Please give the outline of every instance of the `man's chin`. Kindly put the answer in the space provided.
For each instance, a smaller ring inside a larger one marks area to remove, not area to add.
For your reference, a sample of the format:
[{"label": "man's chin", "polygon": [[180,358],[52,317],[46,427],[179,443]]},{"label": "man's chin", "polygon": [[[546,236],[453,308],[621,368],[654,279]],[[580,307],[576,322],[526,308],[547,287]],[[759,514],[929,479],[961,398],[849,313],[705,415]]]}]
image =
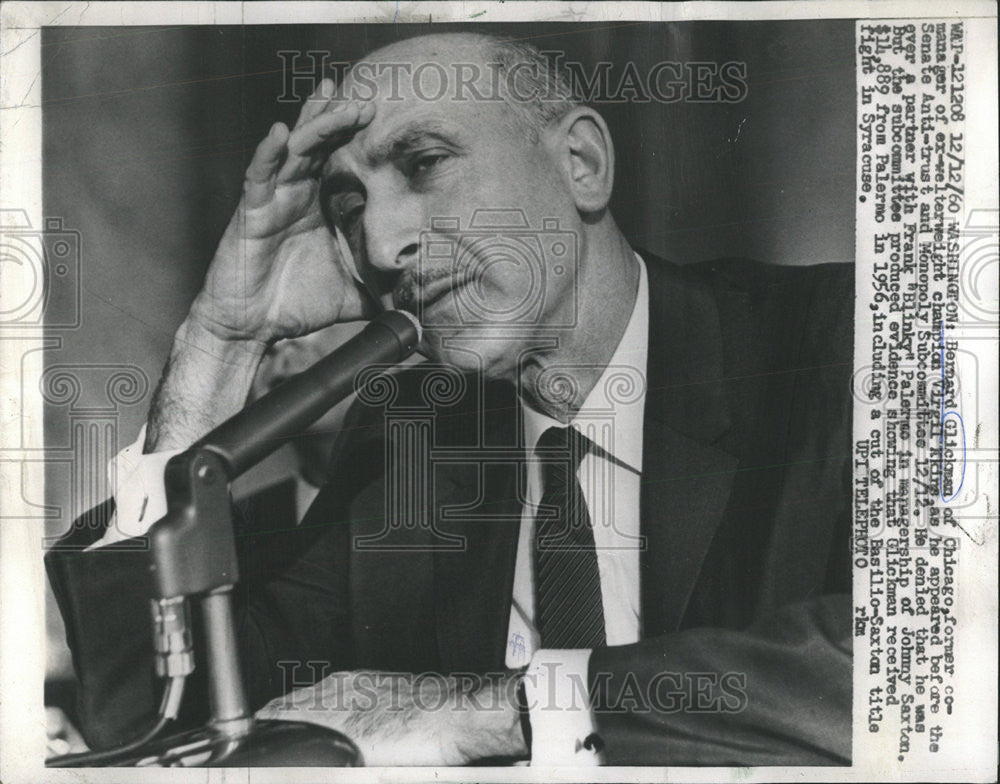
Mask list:
[{"label": "man's chin", "polygon": [[493,327],[454,325],[443,326],[425,325],[422,341],[419,350],[429,361],[450,365],[464,372],[482,374],[486,379],[515,378],[518,356],[522,349],[521,341],[511,333],[509,326],[501,325]]}]

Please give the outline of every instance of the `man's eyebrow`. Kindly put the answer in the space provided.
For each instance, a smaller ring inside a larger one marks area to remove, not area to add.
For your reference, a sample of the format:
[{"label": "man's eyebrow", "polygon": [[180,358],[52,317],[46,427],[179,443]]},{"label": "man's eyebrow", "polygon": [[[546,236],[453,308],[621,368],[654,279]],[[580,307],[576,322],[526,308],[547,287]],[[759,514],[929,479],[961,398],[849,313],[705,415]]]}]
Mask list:
[{"label": "man's eyebrow", "polygon": [[444,143],[453,147],[459,146],[454,134],[448,127],[436,121],[430,120],[414,122],[401,128],[371,148],[366,154],[366,162],[370,168],[375,168],[383,163],[394,161],[430,140]]}]

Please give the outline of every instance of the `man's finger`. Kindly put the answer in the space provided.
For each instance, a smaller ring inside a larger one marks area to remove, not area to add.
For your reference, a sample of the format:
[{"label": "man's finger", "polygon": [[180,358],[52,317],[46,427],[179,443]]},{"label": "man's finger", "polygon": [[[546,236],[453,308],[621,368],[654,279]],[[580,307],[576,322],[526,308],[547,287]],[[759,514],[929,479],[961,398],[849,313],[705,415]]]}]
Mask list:
[{"label": "man's finger", "polygon": [[337,107],[322,113],[291,133],[287,144],[289,155],[278,175],[278,182],[285,182],[297,179],[309,173],[316,163],[315,155],[321,146],[331,143],[345,143],[352,134],[371,121],[374,112],[353,102],[345,102]]},{"label": "man's finger", "polygon": [[334,84],[332,79],[328,78],[323,78],[312,93],[306,100],[303,105],[296,123],[294,127],[298,128],[317,116],[326,109],[334,93]]},{"label": "man's finger", "polygon": [[289,133],[287,126],[280,122],[274,124],[267,135],[256,148],[253,158],[246,172],[244,189],[247,208],[252,208],[267,203],[273,195],[276,177],[286,156]]},{"label": "man's finger", "polygon": [[359,114],[359,106],[354,102],[350,101],[338,105],[330,110],[319,115],[301,126],[296,128],[289,138],[289,151],[294,155],[307,155],[319,144],[328,140],[338,132],[346,132],[353,129],[358,120]]}]

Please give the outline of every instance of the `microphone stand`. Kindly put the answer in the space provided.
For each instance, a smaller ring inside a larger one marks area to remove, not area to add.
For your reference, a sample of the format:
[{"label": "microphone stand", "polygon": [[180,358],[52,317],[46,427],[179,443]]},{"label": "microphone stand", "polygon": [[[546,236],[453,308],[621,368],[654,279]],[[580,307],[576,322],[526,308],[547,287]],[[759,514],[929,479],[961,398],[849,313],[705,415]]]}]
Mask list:
[{"label": "microphone stand", "polygon": [[165,477],[168,511],[149,531],[154,579],[158,598],[153,600],[158,675],[175,677],[190,674],[194,664],[183,604],[196,597],[202,614],[209,693],[210,721],[203,727],[149,743],[113,764],[133,766],[216,766],[235,767],[320,765],[338,767],[360,765],[360,755],[354,744],[338,731],[303,722],[257,721],[252,716],[241,677],[232,591],[238,575],[229,492],[230,477],[224,460],[213,447],[213,434],[168,462]]},{"label": "microphone stand", "polygon": [[193,597],[199,602],[203,617],[209,688],[210,720],[204,727],[158,740],[141,740],[121,750],[78,755],[49,761],[54,766],[87,766],[99,758],[104,766],[348,766],[362,764],[358,749],[344,734],[305,722],[259,721],[252,717],[241,676],[232,593],[238,573],[228,484],[305,428],[353,391],[356,370],[378,363],[399,363],[413,352],[420,340],[420,324],[407,313],[391,311],[380,314],[358,335],[302,373],[290,379],[224,423],[167,464],[165,472],[167,512],[149,531],[155,597],[152,601],[157,675],[181,682],[195,669],[186,603]]}]

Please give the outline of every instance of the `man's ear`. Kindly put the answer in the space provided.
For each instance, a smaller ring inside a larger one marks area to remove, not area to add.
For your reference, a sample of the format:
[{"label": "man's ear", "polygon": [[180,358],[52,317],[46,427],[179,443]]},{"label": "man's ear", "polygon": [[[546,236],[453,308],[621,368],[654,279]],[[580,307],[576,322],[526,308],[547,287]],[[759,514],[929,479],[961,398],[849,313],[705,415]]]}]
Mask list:
[{"label": "man's ear", "polygon": [[577,107],[560,120],[556,129],[557,152],[563,163],[576,207],[583,213],[599,212],[606,207],[611,197],[614,175],[614,147],[605,120],[595,111],[586,107]]}]

